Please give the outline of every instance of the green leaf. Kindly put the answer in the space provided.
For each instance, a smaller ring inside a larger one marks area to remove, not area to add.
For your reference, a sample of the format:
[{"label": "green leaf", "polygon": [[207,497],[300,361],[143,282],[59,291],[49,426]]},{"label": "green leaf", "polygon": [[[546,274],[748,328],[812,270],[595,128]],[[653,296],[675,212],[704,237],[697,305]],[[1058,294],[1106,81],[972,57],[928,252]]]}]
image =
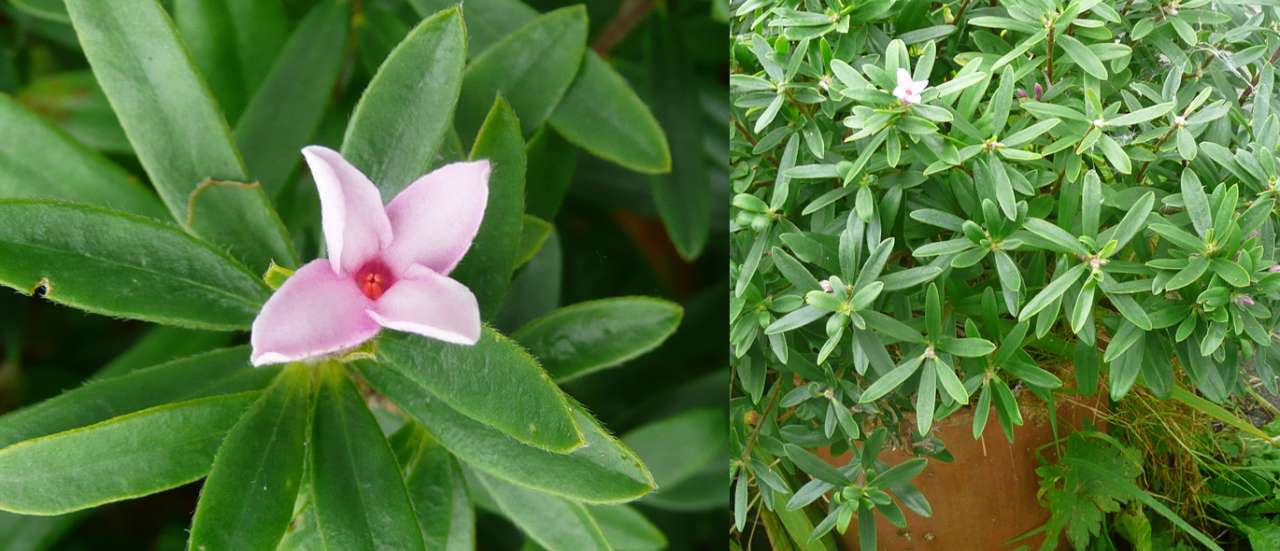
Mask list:
[{"label": "green leaf", "polygon": [[870,479],[869,483],[878,488],[890,488],[902,484],[908,483],[918,475],[927,465],[927,459],[921,457],[917,457],[902,462],[887,469]]},{"label": "green leaf", "polygon": [[471,247],[450,277],[468,286],[477,297],[483,320],[491,319],[501,305],[516,264],[523,227],[526,159],[525,146],[515,114],[503,98],[497,97],[471,151],[471,160],[487,159],[491,165],[485,216]]},{"label": "green leaf", "polygon": [[97,380],[38,403],[0,416],[0,447],[89,425],[171,402],[263,389],[279,371],[273,367],[251,368],[248,360],[249,352],[247,345],[213,351],[138,370],[124,375]]},{"label": "green leaf", "polygon": [[[124,374],[178,359],[207,352],[229,344],[235,335],[224,332],[214,332],[164,326],[156,326],[150,328],[126,350],[94,373],[89,380],[93,381]],[[243,363],[247,364],[247,356]]]},{"label": "green leaf", "polygon": [[1187,265],[1168,280],[1165,285],[1166,291],[1172,291],[1180,289],[1198,280],[1210,266],[1210,259],[1203,256],[1197,255],[1189,258]]},{"label": "green leaf", "polygon": [[0,509],[25,514],[53,515],[151,494],[188,483],[206,475],[224,435],[259,393],[247,392],[172,403],[113,418],[100,423],[25,441],[0,449]]},{"label": "green leaf", "polygon": [[[103,154],[127,154],[132,155],[133,151],[107,99],[90,70],[83,69],[56,73],[34,77],[15,97],[18,102],[50,123],[70,135],[75,141]],[[64,6],[62,0],[55,0],[60,7]],[[162,207],[158,212],[168,216]]]},{"label": "green leaf", "polygon": [[553,129],[544,128],[529,139],[527,146],[526,196],[526,213],[548,221],[554,221],[572,181],[577,163],[577,149],[570,144]]},{"label": "green leaf", "polygon": [[664,495],[664,490],[674,488],[698,475],[702,470],[724,459],[729,443],[724,427],[725,412],[718,408],[701,408],[685,411],[673,416],[648,423],[633,430],[622,437],[623,442],[632,448],[651,470],[660,490],[649,496],[658,497]]},{"label": "green leaf", "polygon": [[579,73],[548,121],[565,139],[596,156],[637,172],[653,174],[665,173],[671,170],[671,155],[665,134],[648,108],[623,77],[596,53],[588,49]]},{"label": "green leaf", "polygon": [[1211,262],[1211,267],[1216,274],[1229,284],[1235,287],[1247,287],[1250,283],[1250,277],[1248,272],[1237,263],[1221,258],[1214,258]]},{"label": "green leaf", "polygon": [[299,151],[310,143],[323,118],[342,63],[344,46],[350,21],[349,5],[337,0],[324,0],[316,5],[300,22],[236,123],[234,133],[250,174],[261,183],[269,197],[277,196],[300,159]]},{"label": "green leaf", "polygon": [[784,449],[788,458],[801,470],[815,478],[837,486],[849,485],[851,480],[836,468],[809,451],[795,444],[785,443]]},{"label": "green leaf", "polygon": [[683,259],[692,260],[700,255],[707,243],[711,220],[712,197],[708,165],[703,157],[705,112],[700,108],[698,94],[691,93],[690,85],[696,78],[680,34],[661,11],[651,32],[650,68],[653,106],[670,142],[673,160],[671,175],[651,177],[653,199],[670,239]]},{"label": "green leaf", "polygon": [[1061,119],[1053,118],[1049,118],[1035,123],[1006,137],[1001,143],[1007,148],[1017,147],[1030,142],[1034,140],[1056,126],[1061,123]]},{"label": "green leaf", "polygon": [[174,17],[192,59],[230,121],[237,121],[248,100],[266,76],[286,40],[289,23],[282,1],[277,0],[173,0]]},{"label": "green leaf", "polygon": [[1061,297],[1065,291],[1083,275],[1086,268],[1086,264],[1077,264],[1071,268],[1059,274],[1024,306],[1018,317],[1018,321],[1026,321]]},{"label": "green leaf", "polygon": [[937,343],[938,348],[948,353],[962,357],[980,357],[988,355],[995,350],[995,345],[989,341],[981,338],[965,338],[945,337],[938,338]]},{"label": "green leaf", "polygon": [[1120,174],[1131,174],[1131,162],[1124,150],[1115,140],[1105,133],[1099,135],[1098,144],[1107,160]]},{"label": "green leaf", "polygon": [[209,185],[211,181],[248,182],[247,174],[227,124],[185,50],[167,14],[157,0],[122,0],[106,3],[94,0],[67,0],[67,6],[86,57],[112,105],[142,165],[172,216],[196,233],[221,246],[255,270],[265,270],[271,261],[293,267],[297,260],[285,230],[259,185]]},{"label": "green leaf", "polygon": [[1115,249],[1120,250],[1143,228],[1154,204],[1155,197],[1153,192],[1147,192],[1133,205],[1118,224],[1100,237],[1100,241],[1105,242],[1113,239],[1116,243]]},{"label": "green leaf", "polygon": [[461,468],[447,450],[416,423],[409,422],[389,439],[405,473],[405,482],[415,509],[427,548],[451,551],[470,551],[475,549],[475,515]]},{"label": "green leaf", "polygon": [[612,548],[625,551],[659,551],[668,547],[668,541],[663,532],[636,509],[627,505],[589,505],[588,510],[599,526]]},{"label": "green leaf", "polygon": [[537,217],[526,214],[522,218],[522,228],[520,242],[514,266],[517,269],[530,261],[537,253],[545,243],[548,238],[554,231],[554,227],[549,223]]},{"label": "green leaf", "polygon": [[555,380],[561,382],[620,364],[648,352],[666,340],[679,326],[683,313],[679,305],[668,301],[645,297],[615,297],[579,303],[558,309],[525,325],[511,336],[537,357]]},{"label": "green leaf", "polygon": [[507,518],[528,536],[549,551],[572,551],[609,550],[611,547],[600,527],[584,505],[560,497],[531,490],[473,471],[474,479],[485,489]]},{"label": "green leaf", "polygon": [[1010,178],[998,156],[991,155],[988,162],[988,171],[992,179],[996,199],[1001,210],[1009,220],[1014,220],[1018,217],[1016,199]]},{"label": "green leaf", "polygon": [[1077,238],[1058,226],[1039,218],[1029,218],[1024,224],[1026,229],[1045,240],[1052,246],[1051,250],[1062,253],[1081,255],[1086,255],[1090,252]]},{"label": "green leaf", "polygon": [[936,357],[932,363],[937,372],[938,379],[946,393],[959,404],[967,404],[969,394],[951,366]]},{"label": "green leaf", "polygon": [[167,219],[168,215],[154,194],[130,178],[129,174],[110,161],[89,150],[21,106],[7,95],[0,94],[0,173],[0,198],[60,199],[87,203],[160,219]]},{"label": "green leaf", "polygon": [[346,550],[396,549],[400,550],[425,549],[424,541],[395,457],[372,414],[367,408],[361,395],[339,364],[330,363],[309,367],[318,371],[319,385],[315,398],[310,440],[308,444],[310,481],[318,528],[327,547]]},{"label": "green leaf", "polygon": [[1106,122],[1108,126],[1128,126],[1148,121],[1165,115],[1172,111],[1176,103],[1171,101],[1142,108],[1116,117]]},{"label": "green leaf", "polygon": [[1058,34],[1056,43],[1062,46],[1069,57],[1087,73],[1101,80],[1107,80],[1108,74],[1101,60],[1086,46],[1073,36],[1066,34]]},{"label": "green leaf", "polygon": [[291,364],[283,370],[272,385],[260,394],[257,400],[232,428],[219,448],[208,477],[203,486],[192,523],[188,546],[192,549],[272,549],[279,543],[292,517],[294,504],[303,474],[313,365]]},{"label": "green leaf", "polygon": [[455,121],[459,133],[465,142],[475,135],[489,106],[498,94],[507,98],[520,118],[526,135],[541,126],[550,116],[565,95],[578,72],[586,48],[587,28],[587,13],[583,6],[571,6],[543,14],[515,31],[472,60],[466,71]]},{"label": "green leaf", "polygon": [[[561,453],[569,452],[582,445],[583,439],[564,396],[532,357],[511,340],[490,328],[485,328],[479,342],[474,345],[456,345],[403,332],[385,332],[378,338],[377,367],[372,369],[393,371],[411,381],[438,401],[478,422],[494,428],[522,443]],[[393,397],[402,408],[410,406]]]},{"label": "green leaf", "polygon": [[[632,451],[613,438],[591,417],[575,406],[576,422],[583,432],[585,445],[563,455],[523,444],[502,432],[475,421],[453,409],[425,388],[393,370],[374,363],[361,363],[359,370],[370,383],[421,425],[465,464],[513,483],[576,500],[597,503],[630,501],[655,488],[652,476]],[[465,376],[465,370],[452,370],[461,376]]]},{"label": "green leaf", "polygon": [[904,361],[892,370],[880,377],[864,391],[859,399],[859,403],[868,403],[880,398],[897,388],[916,372],[924,358],[923,356],[914,356]]},{"label": "green leaf", "polygon": [[[353,111],[344,136],[341,150],[343,157],[362,170],[379,188],[384,201],[389,200],[414,180],[423,175],[432,164],[450,126],[451,117],[457,104],[465,59],[465,31],[460,13],[456,8],[443,10],[421,21],[388,56],[367,87]],[[491,97],[482,107],[487,110]]]},{"label": "green leaf", "polygon": [[1198,235],[1202,238],[1206,237],[1207,230],[1213,226],[1208,198],[1198,177],[1192,169],[1186,167],[1181,174],[1181,195],[1188,215]]},{"label": "green leaf", "polygon": [[224,253],[173,226],[147,218],[67,203],[21,200],[0,200],[0,259],[0,283],[29,295],[40,288],[47,299],[95,313],[190,327],[222,330],[248,328],[269,291],[260,279]]}]

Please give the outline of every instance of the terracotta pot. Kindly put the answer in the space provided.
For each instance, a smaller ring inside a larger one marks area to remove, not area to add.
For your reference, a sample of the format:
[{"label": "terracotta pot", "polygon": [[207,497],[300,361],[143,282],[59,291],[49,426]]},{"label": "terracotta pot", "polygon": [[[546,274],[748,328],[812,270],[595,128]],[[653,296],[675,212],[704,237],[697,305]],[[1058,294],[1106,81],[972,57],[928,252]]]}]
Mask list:
[{"label": "terracotta pot", "polygon": [[[922,518],[905,509],[907,528],[897,528],[877,514],[878,549],[892,551],[990,551],[1014,549],[1024,544],[1037,549],[1041,540],[1039,536],[1010,545],[1005,542],[1043,524],[1050,514],[1036,500],[1040,482],[1034,470],[1039,466],[1035,450],[1053,441],[1054,437],[1044,403],[1026,393],[1018,399],[1025,422],[1014,430],[1014,443],[1009,443],[999,425],[993,408],[982,438],[974,441],[972,434],[973,411],[971,407],[957,412],[935,425],[934,429],[956,460],[946,463],[930,458],[927,467],[913,482],[930,502],[934,514],[929,518]],[[1087,424],[1101,428],[1102,423],[1096,413],[1107,406],[1102,394],[1077,399],[1058,394],[1058,425],[1060,434],[1079,429]],[[881,459],[890,465],[913,457],[906,449],[885,451]],[[846,532],[841,546],[848,550],[858,550],[856,522]],[[834,465],[848,464],[850,453],[837,457],[820,454]]]}]

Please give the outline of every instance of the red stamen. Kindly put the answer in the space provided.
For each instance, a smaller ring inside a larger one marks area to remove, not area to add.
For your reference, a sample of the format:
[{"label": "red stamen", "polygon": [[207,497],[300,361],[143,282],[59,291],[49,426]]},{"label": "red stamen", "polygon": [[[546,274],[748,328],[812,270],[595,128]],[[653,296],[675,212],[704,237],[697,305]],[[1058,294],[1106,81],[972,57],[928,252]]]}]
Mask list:
[{"label": "red stamen", "polygon": [[355,274],[354,281],[362,293],[370,299],[377,300],[387,292],[394,284],[396,280],[387,266],[379,260],[375,259],[362,266]]},{"label": "red stamen", "polygon": [[384,292],[382,275],[375,273],[366,273],[361,283],[361,289],[364,294],[370,298],[375,300],[381,297]]}]

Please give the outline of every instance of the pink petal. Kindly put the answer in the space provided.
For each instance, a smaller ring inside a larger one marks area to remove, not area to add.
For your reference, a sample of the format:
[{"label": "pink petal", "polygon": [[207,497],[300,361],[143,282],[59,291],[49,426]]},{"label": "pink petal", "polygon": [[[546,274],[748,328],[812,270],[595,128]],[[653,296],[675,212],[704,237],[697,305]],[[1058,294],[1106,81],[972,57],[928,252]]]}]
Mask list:
[{"label": "pink petal", "polygon": [[307,146],[302,152],[310,168],[321,198],[322,224],[333,271],[339,273],[353,273],[392,241],[392,230],[377,189],[363,173],[349,163],[337,152],[321,146]]},{"label": "pink petal", "polygon": [[405,270],[414,264],[421,264],[440,274],[449,274],[466,253],[480,226],[487,202],[490,165],[488,161],[451,163],[419,178],[393,199],[387,206],[386,211],[396,237],[384,252],[383,257],[396,274]]},{"label": "pink petal", "polygon": [[368,314],[382,326],[391,329],[414,333],[452,343],[470,345],[478,341],[481,333],[481,326],[477,300],[470,290],[462,284],[421,265],[414,265],[405,272],[405,277],[396,282],[376,303]]},{"label": "pink petal", "polygon": [[336,274],[325,260],[317,259],[306,264],[288,279],[268,300],[253,323],[251,337],[252,351],[251,360],[254,365],[288,362],[325,355],[356,346],[374,336],[379,330],[379,326],[366,312],[374,303],[362,294],[349,277]]},{"label": "pink petal", "polygon": [[913,83],[911,74],[905,68],[898,68],[896,73],[897,81],[897,89],[910,89]]}]

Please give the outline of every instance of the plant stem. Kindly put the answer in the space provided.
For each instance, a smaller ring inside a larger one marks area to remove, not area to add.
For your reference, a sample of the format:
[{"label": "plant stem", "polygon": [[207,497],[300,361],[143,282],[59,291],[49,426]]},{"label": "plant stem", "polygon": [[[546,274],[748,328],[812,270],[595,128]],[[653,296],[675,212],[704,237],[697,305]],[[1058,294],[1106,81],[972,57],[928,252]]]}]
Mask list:
[{"label": "plant stem", "polygon": [[[1158,158],[1159,150],[1178,128],[1175,126],[1171,126],[1169,130],[1159,138],[1153,149],[1153,152]],[[1144,164],[1135,175],[1136,185],[1140,185],[1149,167],[1154,160],[1144,162]]]},{"label": "plant stem", "polygon": [[749,437],[742,454],[741,458],[744,462],[748,459],[756,441],[757,441],[759,433],[766,419],[770,415],[777,404],[780,394],[781,385],[775,384],[770,392],[770,400],[766,408]]},{"label": "plant stem", "polygon": [[1046,45],[1047,54],[1046,73],[1046,89],[1053,84],[1053,70],[1055,43],[1055,32],[1054,25],[1051,24],[1048,29]]},{"label": "plant stem", "polygon": [[606,26],[592,43],[591,48],[604,57],[618,44],[630,34],[634,29],[653,9],[653,2],[649,0],[628,0],[623,2],[615,16]]},{"label": "plant stem", "polygon": [[[1243,105],[1253,92],[1257,85],[1262,71],[1262,66],[1259,66],[1259,69],[1254,73],[1248,86],[1242,93],[1238,99],[1238,104]],[[1277,47],[1274,53],[1269,57],[1267,64],[1273,65],[1280,61],[1280,47]]]}]

